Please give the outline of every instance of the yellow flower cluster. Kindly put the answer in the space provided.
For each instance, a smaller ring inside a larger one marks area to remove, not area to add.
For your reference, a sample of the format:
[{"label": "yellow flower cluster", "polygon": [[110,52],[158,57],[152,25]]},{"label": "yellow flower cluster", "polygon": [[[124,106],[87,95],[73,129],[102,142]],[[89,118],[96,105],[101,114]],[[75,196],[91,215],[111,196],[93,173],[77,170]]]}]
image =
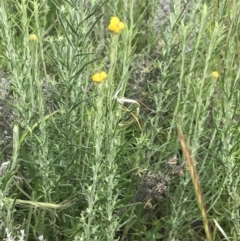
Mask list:
[{"label": "yellow flower cluster", "polygon": [[35,34],[30,34],[29,37],[30,40],[33,41],[37,41],[38,39],[37,35]]},{"label": "yellow flower cluster", "polygon": [[92,81],[98,83],[102,83],[107,77],[107,76],[106,72],[102,71],[103,72],[96,72],[92,77]]},{"label": "yellow flower cluster", "polygon": [[124,23],[120,21],[121,20],[117,17],[115,16],[111,18],[110,23],[108,26],[108,29],[113,32],[116,33],[120,33],[124,28]]},{"label": "yellow flower cluster", "polygon": [[214,78],[218,78],[219,77],[219,73],[217,71],[213,71],[215,72],[212,72],[212,77]]},{"label": "yellow flower cluster", "polygon": [[[121,20],[117,17],[115,16],[111,18],[110,23],[108,26],[108,29],[113,32],[118,34],[119,33],[124,29],[124,23],[120,21]],[[96,73],[92,75],[92,81],[96,83],[102,83],[107,77],[107,73],[103,71],[101,72],[96,72]],[[32,39],[30,36],[31,41],[32,40],[34,39],[32,35]]]}]

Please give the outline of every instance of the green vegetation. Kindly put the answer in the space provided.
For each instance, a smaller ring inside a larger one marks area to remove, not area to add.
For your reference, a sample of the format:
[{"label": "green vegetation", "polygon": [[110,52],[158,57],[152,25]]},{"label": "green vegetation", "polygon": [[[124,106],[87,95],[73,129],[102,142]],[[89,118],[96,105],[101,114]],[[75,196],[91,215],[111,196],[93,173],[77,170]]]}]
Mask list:
[{"label": "green vegetation", "polygon": [[239,156],[240,152],[239,63],[239,1],[234,1],[133,0],[123,1],[69,0],[65,1],[47,0],[0,0],[1,51],[0,94],[0,219],[1,225],[0,240],[39,241],[113,241],[191,241],[202,240],[215,241],[224,240],[235,241],[240,240],[240,216],[239,211],[240,195]]}]

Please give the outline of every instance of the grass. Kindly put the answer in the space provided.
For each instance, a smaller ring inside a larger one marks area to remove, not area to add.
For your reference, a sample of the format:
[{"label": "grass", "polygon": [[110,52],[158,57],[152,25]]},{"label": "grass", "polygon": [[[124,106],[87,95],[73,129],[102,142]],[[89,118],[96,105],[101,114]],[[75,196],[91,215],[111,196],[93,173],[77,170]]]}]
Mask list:
[{"label": "grass", "polygon": [[[115,240],[188,241],[205,240],[212,241],[227,240],[236,241],[240,239],[239,206],[239,136],[239,36],[238,29],[240,18],[237,10],[240,6],[238,1],[174,1],[173,5],[170,0],[88,1],[21,0],[8,1],[0,0],[1,51],[0,132],[1,157],[0,180],[0,212],[1,228],[0,239],[26,241],[38,240],[65,241]],[[112,16],[118,16],[124,24],[124,29],[118,33],[109,32],[108,27]],[[92,76],[97,72],[107,72],[107,78],[101,83],[93,83]]]}]

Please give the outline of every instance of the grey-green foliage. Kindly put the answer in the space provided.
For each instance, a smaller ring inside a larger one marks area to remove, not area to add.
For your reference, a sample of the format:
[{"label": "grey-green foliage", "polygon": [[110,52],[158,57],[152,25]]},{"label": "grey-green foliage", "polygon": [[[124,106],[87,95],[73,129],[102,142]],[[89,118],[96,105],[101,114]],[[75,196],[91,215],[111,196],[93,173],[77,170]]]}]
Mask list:
[{"label": "grey-green foliage", "polygon": [[[0,217],[2,221],[1,239],[16,237],[20,230],[24,230],[25,240],[170,240],[197,240],[202,233],[201,224],[202,218],[195,198],[192,184],[181,153],[176,130],[176,123],[180,123],[186,136],[190,148],[196,160],[196,165],[211,226],[215,233],[215,240],[221,240],[223,235],[230,240],[239,240],[238,208],[239,198],[238,157],[239,151],[239,103],[238,32],[239,19],[238,1],[205,4],[201,1],[147,1],[135,0],[118,2],[114,1],[8,1],[0,0],[1,46],[4,64],[8,71],[6,75],[2,72],[1,101],[1,132],[5,131],[3,119],[9,122],[10,130],[7,136],[1,135],[1,162],[6,168],[0,177]],[[118,35],[111,34],[107,29],[110,17],[117,15],[126,25],[124,31]],[[97,71],[107,71],[108,79],[98,85],[91,81],[91,76]],[[29,37],[30,33],[36,34],[38,41],[32,41]],[[218,71],[219,78],[212,77],[212,71]],[[169,166],[169,160],[176,155],[176,160]]]}]

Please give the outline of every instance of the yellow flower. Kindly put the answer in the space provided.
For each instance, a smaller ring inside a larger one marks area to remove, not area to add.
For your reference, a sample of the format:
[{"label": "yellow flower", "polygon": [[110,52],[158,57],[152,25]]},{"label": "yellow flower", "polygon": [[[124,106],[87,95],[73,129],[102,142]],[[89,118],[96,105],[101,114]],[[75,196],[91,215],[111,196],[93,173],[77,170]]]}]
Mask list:
[{"label": "yellow flower", "polygon": [[107,76],[106,72],[102,71],[103,72],[98,72],[93,75],[92,76],[92,81],[98,83],[102,83],[107,77]]},{"label": "yellow flower", "polygon": [[37,41],[38,39],[37,35],[35,34],[30,34],[29,37],[30,40],[33,41]]},{"label": "yellow flower", "polygon": [[113,32],[116,33],[120,33],[124,28],[124,23],[120,21],[121,20],[117,17],[115,16],[111,18],[110,23],[108,26],[108,29]]},{"label": "yellow flower", "polygon": [[217,71],[213,71],[215,72],[212,72],[212,77],[214,78],[218,78],[219,77],[219,73]]}]

